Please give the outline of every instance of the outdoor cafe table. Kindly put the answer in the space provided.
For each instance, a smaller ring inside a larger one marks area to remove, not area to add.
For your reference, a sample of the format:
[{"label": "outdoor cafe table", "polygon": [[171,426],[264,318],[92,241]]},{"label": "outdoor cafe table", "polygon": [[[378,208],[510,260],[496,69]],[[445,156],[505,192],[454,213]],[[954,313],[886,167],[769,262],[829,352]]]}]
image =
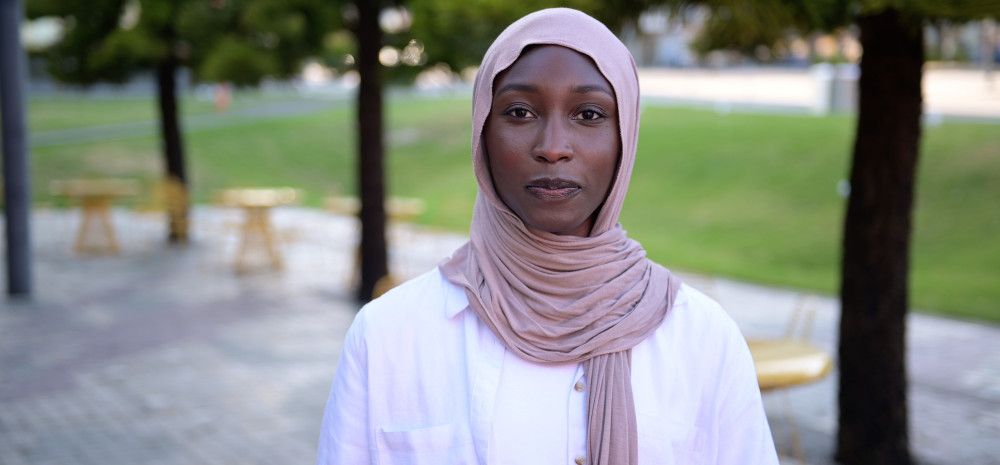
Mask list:
[{"label": "outdoor cafe table", "polygon": [[[66,197],[79,204],[81,211],[81,219],[75,242],[74,249],[77,253],[117,254],[120,250],[110,213],[110,207],[114,200],[124,197],[137,195],[139,189],[137,181],[126,179],[74,179],[53,181],[50,185],[50,190],[53,195]],[[97,228],[96,237],[90,232]]]},{"label": "outdoor cafe table", "polygon": [[270,220],[270,212],[272,208],[296,203],[300,197],[299,190],[292,188],[234,188],[223,190],[217,193],[217,202],[224,206],[243,209],[245,215],[244,221],[240,227],[240,243],[234,264],[237,272],[243,272],[249,269],[247,258],[250,254],[253,247],[263,250],[268,258],[272,269],[278,270],[284,267],[284,261],[277,243],[275,231]]}]

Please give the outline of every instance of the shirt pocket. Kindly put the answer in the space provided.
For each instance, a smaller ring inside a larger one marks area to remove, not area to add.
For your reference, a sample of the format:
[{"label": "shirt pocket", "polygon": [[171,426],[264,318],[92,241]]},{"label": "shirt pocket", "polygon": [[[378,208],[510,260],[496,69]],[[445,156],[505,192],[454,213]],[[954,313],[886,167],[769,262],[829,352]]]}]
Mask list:
[{"label": "shirt pocket", "polygon": [[708,438],[705,428],[656,415],[637,413],[639,449],[639,462],[663,465],[697,465],[709,463]]},{"label": "shirt pocket", "polygon": [[434,426],[403,429],[381,428],[378,433],[376,454],[380,465],[448,465],[471,464],[476,462],[470,434],[464,434],[453,422]]}]

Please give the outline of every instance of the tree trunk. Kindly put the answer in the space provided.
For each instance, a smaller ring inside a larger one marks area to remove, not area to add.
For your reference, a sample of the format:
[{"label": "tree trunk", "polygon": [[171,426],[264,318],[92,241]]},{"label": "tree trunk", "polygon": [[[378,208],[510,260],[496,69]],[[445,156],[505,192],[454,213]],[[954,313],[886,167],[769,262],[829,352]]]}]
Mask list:
[{"label": "tree trunk", "polygon": [[911,464],[908,437],[907,388],[905,361],[905,322],[908,306],[908,275],[913,195],[921,127],[923,44],[922,20],[889,9],[859,18],[862,52],[859,86],[859,107],[851,177],[851,188],[844,230],[841,285],[839,416],[836,459],[845,464]]},{"label": "tree trunk", "polygon": [[371,300],[377,281],[388,274],[386,239],[385,235],[386,217],[384,206],[384,149],[382,135],[383,122],[382,107],[382,87],[378,57],[383,40],[378,18],[380,11],[377,0],[357,0],[356,4],[358,12],[358,23],[355,31],[358,47],[357,65],[360,78],[358,93],[358,152],[361,241],[360,285],[357,296],[360,301]]},{"label": "tree trunk", "polygon": [[163,151],[166,169],[165,192],[167,194],[166,205],[169,227],[168,241],[172,243],[183,243],[187,241],[189,208],[187,198],[187,182],[183,141],[178,115],[178,106],[176,92],[176,73],[178,66],[177,58],[169,52],[166,57],[158,64],[156,70],[158,90],[158,101],[160,113],[161,133],[163,144]]}]

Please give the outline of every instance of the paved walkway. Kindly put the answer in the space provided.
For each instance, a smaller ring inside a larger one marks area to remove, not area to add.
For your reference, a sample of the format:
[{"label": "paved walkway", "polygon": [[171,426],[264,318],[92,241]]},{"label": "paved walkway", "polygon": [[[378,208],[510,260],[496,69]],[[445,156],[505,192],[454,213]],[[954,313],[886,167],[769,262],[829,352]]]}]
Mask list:
[{"label": "paved walkway", "polygon": [[[741,108],[752,110],[780,110],[806,113],[815,112],[821,89],[813,71],[797,68],[761,67],[757,68],[730,68],[719,70],[694,68],[686,69],[644,68],[639,73],[641,87],[644,97],[653,101],[672,103],[711,106],[723,112]],[[945,68],[929,66],[925,69],[923,85],[926,121],[937,124],[942,118],[966,119],[995,121],[1000,119],[1000,72],[994,72],[990,79],[982,70]]]},{"label": "paved walkway", "polygon": [[[116,258],[78,258],[71,253],[75,213],[42,209],[34,215],[37,299],[29,303],[0,302],[0,464],[268,464],[299,464],[312,462],[320,417],[342,337],[356,310],[347,289],[355,237],[354,221],[310,209],[286,209],[275,217],[287,240],[287,271],[237,275],[231,269],[238,212],[199,207],[195,213],[193,245],[173,250],[161,244],[164,227],[160,218],[116,211],[125,252]],[[910,368],[913,449],[923,464],[1000,464],[1000,352],[1000,328],[918,315],[910,318]],[[808,463],[828,463],[835,426],[835,382],[833,376],[820,383],[764,398],[781,450],[789,450],[781,407],[788,401],[805,440]],[[719,298],[749,336],[765,337],[780,334],[788,314],[803,295],[797,292],[689,275],[686,280]],[[392,264],[401,274],[412,275],[430,268],[465,239],[414,228],[394,228],[392,238],[406,248],[392,250]],[[837,304],[829,298],[807,295],[804,302],[818,311],[813,338],[820,346],[834,348]]]}]

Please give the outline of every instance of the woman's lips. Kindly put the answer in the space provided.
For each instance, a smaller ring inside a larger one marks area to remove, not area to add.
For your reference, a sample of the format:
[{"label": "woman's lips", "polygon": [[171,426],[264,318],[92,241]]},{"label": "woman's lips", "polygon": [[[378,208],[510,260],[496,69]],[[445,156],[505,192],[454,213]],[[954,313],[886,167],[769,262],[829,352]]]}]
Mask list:
[{"label": "woman's lips", "polygon": [[541,178],[529,182],[526,186],[526,190],[538,199],[546,201],[553,201],[564,200],[572,197],[579,193],[582,189],[581,185],[571,180],[556,178]]}]

